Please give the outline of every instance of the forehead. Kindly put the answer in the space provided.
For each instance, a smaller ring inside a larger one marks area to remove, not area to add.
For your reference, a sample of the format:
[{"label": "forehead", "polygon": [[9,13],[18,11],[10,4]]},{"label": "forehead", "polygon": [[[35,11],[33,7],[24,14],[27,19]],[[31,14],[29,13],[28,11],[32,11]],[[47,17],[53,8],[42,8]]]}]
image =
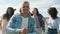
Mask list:
[{"label": "forehead", "polygon": [[29,6],[29,4],[27,3],[23,3],[22,7],[23,6]]},{"label": "forehead", "polygon": [[6,10],[10,10],[12,9],[8,9]]}]

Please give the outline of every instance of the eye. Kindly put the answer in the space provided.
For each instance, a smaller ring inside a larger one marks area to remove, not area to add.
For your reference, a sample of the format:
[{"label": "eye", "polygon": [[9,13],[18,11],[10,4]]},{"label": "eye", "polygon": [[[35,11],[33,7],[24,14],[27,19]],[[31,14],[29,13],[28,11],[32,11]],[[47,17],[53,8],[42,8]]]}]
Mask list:
[{"label": "eye", "polygon": [[23,6],[23,8],[29,8],[29,6]]}]

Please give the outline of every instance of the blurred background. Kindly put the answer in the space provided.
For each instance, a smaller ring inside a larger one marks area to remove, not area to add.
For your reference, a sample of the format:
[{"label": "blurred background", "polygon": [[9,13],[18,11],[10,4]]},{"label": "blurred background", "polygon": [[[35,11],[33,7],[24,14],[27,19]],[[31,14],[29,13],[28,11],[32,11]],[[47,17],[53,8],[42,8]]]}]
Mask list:
[{"label": "blurred background", "polygon": [[[40,14],[41,13],[45,18],[46,16],[47,21],[49,19],[49,15],[48,15],[47,11],[49,7],[56,7],[58,11],[58,15],[60,18],[60,0],[27,0],[30,4],[30,10],[32,13],[33,8],[38,8]],[[26,0],[0,0],[0,19],[1,17],[6,11],[7,7],[12,7],[16,9],[15,13],[19,13],[19,8],[20,10],[21,4],[22,2]],[[45,28],[47,33],[47,26]],[[1,34],[1,31],[0,33]]]}]

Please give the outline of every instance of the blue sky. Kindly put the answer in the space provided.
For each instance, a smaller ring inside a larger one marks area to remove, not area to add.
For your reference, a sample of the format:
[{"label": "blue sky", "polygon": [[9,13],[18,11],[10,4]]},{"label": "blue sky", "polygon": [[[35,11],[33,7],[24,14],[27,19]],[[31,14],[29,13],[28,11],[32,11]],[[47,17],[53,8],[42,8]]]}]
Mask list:
[{"label": "blue sky", "polygon": [[[49,7],[56,7],[58,11],[58,16],[60,16],[60,0],[27,0],[30,4],[30,10],[32,13],[33,8],[38,8],[39,11],[43,16],[48,17],[50,16],[48,15],[47,11]],[[7,7],[12,7],[18,9],[14,12],[17,13],[18,12],[22,2],[26,0],[0,0],[0,15],[1,17],[3,13],[4,14],[6,11]]]}]

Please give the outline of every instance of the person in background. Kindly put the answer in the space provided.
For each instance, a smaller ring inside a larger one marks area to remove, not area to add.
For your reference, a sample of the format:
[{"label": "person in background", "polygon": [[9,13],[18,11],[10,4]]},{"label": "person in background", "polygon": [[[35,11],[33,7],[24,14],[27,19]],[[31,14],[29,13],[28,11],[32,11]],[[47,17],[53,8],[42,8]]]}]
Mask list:
[{"label": "person in background", "polygon": [[33,9],[33,14],[35,18],[37,26],[36,24],[37,32],[37,34],[42,34],[42,31],[45,30],[44,26],[45,28],[45,24],[43,19],[44,17],[40,14],[39,13],[38,9],[36,8]]},{"label": "person in background", "polygon": [[48,23],[45,18],[44,20],[46,23],[48,27],[48,31],[47,34],[58,34],[57,28],[58,30],[60,26],[59,27],[60,22],[60,18],[57,16],[58,12],[56,8],[54,7],[50,7],[48,10],[48,14],[50,15]]},{"label": "person in background", "polygon": [[29,7],[29,2],[28,1],[24,1],[22,4],[21,11],[20,12],[22,13],[15,14],[13,15],[8,24],[6,30],[6,34],[36,34],[36,30],[35,27],[36,29],[35,19],[31,17],[31,15],[29,13],[30,5]]},{"label": "person in background", "polygon": [[1,20],[0,18],[0,32],[2,28]]},{"label": "person in background", "polygon": [[32,17],[34,15],[29,11],[29,13]]},{"label": "person in background", "polygon": [[5,31],[8,23],[10,19],[14,13],[15,9],[11,8],[13,7],[8,7],[6,13],[4,14],[3,15],[0,21],[2,28],[2,34],[6,34],[6,31]]}]

